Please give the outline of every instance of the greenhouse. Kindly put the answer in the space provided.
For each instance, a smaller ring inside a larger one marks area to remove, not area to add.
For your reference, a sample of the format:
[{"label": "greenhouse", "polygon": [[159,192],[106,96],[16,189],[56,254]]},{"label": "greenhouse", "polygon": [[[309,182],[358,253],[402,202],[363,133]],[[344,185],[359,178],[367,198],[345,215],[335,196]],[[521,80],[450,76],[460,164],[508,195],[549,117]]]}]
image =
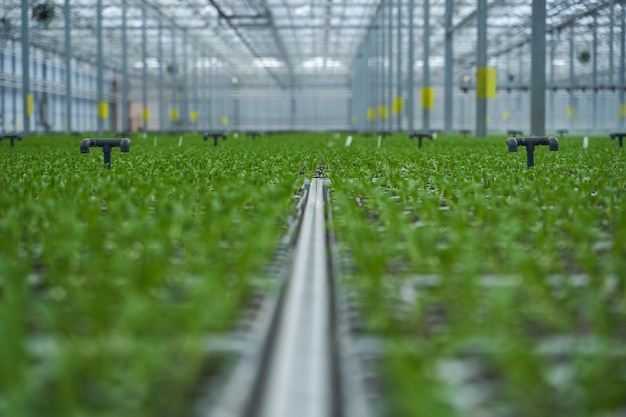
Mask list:
[{"label": "greenhouse", "polygon": [[626,113],[626,0],[0,0],[0,417],[370,417],[395,416],[480,417],[547,416],[614,417],[626,415]]}]

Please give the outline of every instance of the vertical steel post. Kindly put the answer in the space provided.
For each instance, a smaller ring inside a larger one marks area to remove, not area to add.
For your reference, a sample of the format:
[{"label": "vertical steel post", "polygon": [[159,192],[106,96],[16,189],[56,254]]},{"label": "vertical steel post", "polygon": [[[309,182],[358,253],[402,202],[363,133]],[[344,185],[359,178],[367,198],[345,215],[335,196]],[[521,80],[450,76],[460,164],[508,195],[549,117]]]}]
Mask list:
[{"label": "vertical steel post", "polygon": [[402,76],[402,14],[402,0],[397,0],[397,38],[396,42],[397,54],[397,69],[396,80],[397,84],[396,95],[397,100],[399,100],[397,111],[397,130],[402,132],[402,107],[401,103],[403,92],[402,85],[403,87]]},{"label": "vertical steel post", "polygon": [[[487,0],[477,0],[477,69],[486,68],[487,64]],[[485,137],[487,133],[487,98],[480,98],[477,89],[476,100],[476,137]]]},{"label": "vertical steel post", "polygon": [[164,68],[163,45],[163,26],[160,18],[159,20],[158,33],[158,61],[159,65],[158,72],[158,99],[159,105],[158,109],[159,123],[159,130],[165,130],[165,123],[164,88]]},{"label": "vertical steel post", "polygon": [[414,106],[415,102],[414,97],[414,23],[414,6],[415,0],[409,0],[408,7],[408,19],[409,23],[408,28],[409,31],[408,36],[408,56],[407,69],[408,73],[407,86],[408,97],[407,102],[408,124],[408,131],[414,131]]},{"label": "vertical steel post", "polygon": [[555,94],[554,90],[555,86],[555,65],[556,47],[558,39],[556,32],[552,32],[551,39],[550,47],[550,51],[549,78],[549,82],[551,90],[549,98],[550,98],[549,109],[550,107],[550,126],[553,131],[556,130],[555,115]]},{"label": "vertical steel post", "polygon": [[446,0],[445,7],[445,57],[444,80],[444,130],[445,134],[453,134],[453,35],[452,31],[454,0]]},{"label": "vertical steel post", "polygon": [[569,106],[567,112],[567,114],[570,119],[570,129],[572,132],[574,128],[575,112],[575,105],[574,88],[575,76],[574,67],[575,63],[574,58],[575,53],[574,48],[574,41],[575,25],[574,23],[570,26],[569,47]]},{"label": "vertical steel post", "polygon": [[199,113],[198,88],[198,58],[196,48],[194,48],[192,59],[192,65],[193,63],[192,72],[192,92],[193,108],[192,110],[194,115],[193,126],[193,130],[199,130]]},{"label": "vertical steel post", "polygon": [[[424,94],[431,95],[430,76],[430,0],[424,0],[423,7],[423,76],[422,97]],[[423,128],[424,132],[429,132],[430,128],[430,116],[429,99],[422,99]]]},{"label": "vertical steel post", "polygon": [[615,21],[615,0],[610,0],[609,5],[609,38],[608,42],[609,50],[609,82],[610,86],[613,86],[614,80],[614,43]]},{"label": "vertical steel post", "polygon": [[142,9],[142,63],[143,61],[142,70],[142,129],[145,135],[148,129],[148,124],[149,114],[147,92],[148,75],[147,68],[148,70],[147,55],[147,11],[145,5]]},{"label": "vertical steel post", "polygon": [[22,0],[21,5],[21,31],[22,53],[22,85],[23,107],[23,132],[26,134],[30,133],[31,128],[30,124],[33,104],[32,101],[33,100],[30,89],[30,55],[29,24],[30,26],[28,0]]},{"label": "vertical steel post", "polygon": [[66,113],[65,124],[65,129],[68,134],[72,131],[72,100],[73,102],[72,93],[72,79],[71,74],[72,70],[71,61],[71,18],[70,13],[71,11],[70,0],[64,0],[64,18],[65,52],[64,60],[65,62],[65,109]]},{"label": "vertical steel post", "polygon": [[593,85],[592,94],[592,132],[595,132],[597,127],[598,105],[597,98],[598,100],[598,58],[598,31],[597,27],[598,23],[597,18],[597,14],[594,13],[593,18],[593,28],[592,63],[592,87]]},{"label": "vertical steel post", "polygon": [[175,30],[172,25],[171,32],[171,61],[170,65],[171,81],[171,101],[172,105],[170,114],[171,128],[173,131],[177,126],[177,119],[173,113],[174,111],[178,112],[177,97],[177,82],[176,75],[177,71],[176,58],[176,43]]},{"label": "vertical steel post", "polygon": [[122,91],[121,110],[122,126],[121,124],[122,131],[126,132],[130,130],[129,121],[129,85],[128,62],[127,17],[127,0],[122,0]]},{"label": "vertical steel post", "polygon": [[388,78],[388,88],[387,101],[388,110],[387,129],[391,131],[393,128],[392,105],[393,101],[393,91],[394,93],[393,84],[393,37],[393,1],[389,0],[387,4],[388,12],[388,23],[388,37],[387,41],[389,69]]},{"label": "vertical steel post", "polygon": [[104,76],[103,39],[103,26],[102,22],[103,16],[103,0],[97,0],[96,13],[97,50],[97,105],[98,109],[97,132],[101,136],[104,132],[105,110],[102,108],[106,105],[104,101]]},{"label": "vertical steel post", "polygon": [[546,77],[545,65],[546,57],[546,0],[532,0],[531,67],[531,89],[530,110],[531,118],[530,122],[532,135],[542,136],[545,135],[545,99]]},{"label": "vertical steel post", "polygon": [[619,102],[620,106],[619,110],[620,118],[619,126],[622,130],[626,124],[626,91],[626,70],[626,2],[622,2],[622,13],[621,26],[622,28],[620,48],[620,61],[619,82],[621,87],[619,91]]},{"label": "vertical steel post", "polygon": [[186,130],[188,129],[190,117],[189,107],[188,70],[188,32],[185,30],[183,34],[183,100],[182,107],[183,121],[183,129]]},{"label": "vertical steel post", "polygon": [[[381,62],[382,67],[380,79],[380,87],[381,85],[379,104],[378,102],[379,108],[384,110],[385,104],[385,99],[387,96],[387,83],[386,85],[387,77],[387,72],[385,67],[385,63],[387,60],[387,42],[385,42],[385,17],[387,9],[384,5],[381,9],[380,22],[380,56],[382,57]],[[380,123],[379,130],[384,130],[386,122],[384,117],[386,115],[381,111],[380,118]]]}]

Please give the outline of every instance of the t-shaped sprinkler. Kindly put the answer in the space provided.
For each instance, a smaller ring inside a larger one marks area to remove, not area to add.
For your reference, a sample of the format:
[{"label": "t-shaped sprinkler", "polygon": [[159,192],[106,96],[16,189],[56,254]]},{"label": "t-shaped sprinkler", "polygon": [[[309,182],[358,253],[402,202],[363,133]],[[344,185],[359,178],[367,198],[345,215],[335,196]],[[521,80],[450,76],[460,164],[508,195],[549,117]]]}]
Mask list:
[{"label": "t-shaped sprinkler", "polygon": [[462,129],[458,132],[461,134],[465,137],[466,137],[472,133],[472,131],[468,129]]},{"label": "t-shaped sprinkler", "polygon": [[218,146],[218,139],[221,138],[225,141],[227,139],[227,135],[225,133],[221,132],[205,132],[203,136],[204,141],[207,141],[209,137],[212,137],[214,142],[214,146]]},{"label": "t-shaped sprinkler", "polygon": [[518,138],[510,137],[506,142],[508,146],[510,152],[517,152],[519,146],[522,146],[526,147],[527,155],[527,168],[534,166],[534,150],[535,146],[544,145],[548,145],[551,152],[552,151],[558,151],[558,142],[557,138],[551,137],[538,137]]},{"label": "t-shaped sprinkler", "polygon": [[559,129],[556,131],[559,136],[564,136],[569,133],[568,129]]},{"label": "t-shaped sprinkler", "polygon": [[253,140],[262,135],[261,134],[259,131],[247,131],[246,134],[247,137],[251,137]]},{"label": "t-shaped sprinkler", "polygon": [[626,137],[626,133],[622,132],[618,133],[612,133],[610,134],[610,138],[613,139],[618,138],[620,148],[623,147],[623,138]]},{"label": "t-shaped sprinkler", "polygon": [[411,132],[409,135],[409,139],[412,139],[416,137],[418,140],[418,148],[422,148],[422,141],[425,137],[426,138],[432,141],[433,137],[431,133],[415,132]]},{"label": "t-shaped sprinkler", "polygon": [[511,137],[523,136],[523,132],[519,130],[508,130],[507,133],[508,136]]},{"label": "t-shaped sprinkler", "polygon": [[3,134],[1,135],[0,136],[0,141],[2,141],[2,139],[9,139],[10,141],[11,147],[14,147],[14,141],[16,140],[21,141],[22,139],[22,135],[20,134]]},{"label": "t-shaped sprinkler", "polygon": [[381,131],[377,131],[377,135],[384,139],[385,138],[388,136],[392,135],[392,132],[389,130],[379,130]]},{"label": "t-shaped sprinkler", "polygon": [[110,138],[102,138],[98,139],[92,138],[87,138],[80,141],[80,153],[89,153],[89,147],[102,147],[104,155],[104,163],[107,164],[107,168],[110,169],[111,147],[119,147],[121,152],[129,152],[131,143],[131,140],[127,138],[120,139]]}]

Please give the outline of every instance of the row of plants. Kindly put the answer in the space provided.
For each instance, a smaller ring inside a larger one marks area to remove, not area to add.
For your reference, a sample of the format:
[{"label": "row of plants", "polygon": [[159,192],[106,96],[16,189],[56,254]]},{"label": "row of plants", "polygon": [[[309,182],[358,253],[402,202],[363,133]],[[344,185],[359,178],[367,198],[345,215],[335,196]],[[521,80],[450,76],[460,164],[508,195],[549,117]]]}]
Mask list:
[{"label": "row of plants", "polygon": [[[203,369],[222,359],[205,352],[206,340],[233,328],[255,291],[276,291],[279,283],[268,274],[268,265],[292,214],[297,191],[305,179],[321,174],[332,180],[333,225],[346,260],[341,284],[355,299],[362,316],[357,330],[379,335],[386,341],[385,368],[386,404],[391,415],[546,415],[545,410],[580,410],[580,416],[618,407],[624,368],[610,353],[622,337],[624,256],[624,155],[606,139],[592,138],[588,149],[582,149],[582,138],[565,138],[558,153],[536,150],[536,168],[527,171],[524,156],[507,153],[503,137],[482,140],[448,137],[429,141],[418,151],[416,143],[399,134],[381,139],[356,135],[347,147],[345,134],[285,134],[252,138],[231,135],[216,146],[195,134],[165,135],[134,136],[129,154],[113,149],[111,170],[104,168],[99,148],[81,156],[76,137],[31,136],[0,155],[0,416],[185,416]],[[607,355],[574,356],[581,368],[572,371],[571,360],[544,376],[554,358],[536,353],[556,336],[593,336]],[[546,388],[551,380],[572,374],[558,395]],[[600,390],[601,374],[612,388]]]},{"label": "row of plants", "polygon": [[206,353],[206,339],[232,329],[255,291],[277,290],[278,282],[267,276],[267,268],[279,239],[286,233],[297,190],[314,173],[319,160],[302,153],[294,139],[252,148],[248,142],[229,140],[215,149],[196,136],[188,135],[182,141],[135,137],[129,153],[113,150],[111,170],[105,168],[99,148],[86,155],[79,154],[79,137],[27,137],[17,147],[0,152],[0,371],[0,416],[179,416],[187,413],[202,372],[222,359]]},{"label": "row of plants", "polygon": [[450,138],[426,144],[419,152],[406,146],[406,138],[392,138],[380,148],[368,145],[329,155],[328,164],[341,172],[333,176],[333,218],[337,237],[344,254],[344,284],[362,315],[354,330],[380,336],[385,346],[383,395],[389,415],[486,416],[618,416],[626,411],[626,334],[622,329],[626,314],[625,284],[626,270],[626,156],[607,139],[591,138],[589,149],[582,148],[582,137],[562,140],[559,152],[537,149],[537,166],[527,171],[523,155],[507,154],[503,138],[477,139]]}]

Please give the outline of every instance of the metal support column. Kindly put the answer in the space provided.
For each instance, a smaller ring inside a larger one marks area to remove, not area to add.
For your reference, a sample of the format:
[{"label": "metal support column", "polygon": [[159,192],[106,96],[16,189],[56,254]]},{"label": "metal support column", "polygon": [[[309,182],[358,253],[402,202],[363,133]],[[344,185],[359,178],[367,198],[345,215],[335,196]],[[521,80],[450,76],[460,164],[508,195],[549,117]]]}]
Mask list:
[{"label": "metal support column", "polygon": [[177,102],[177,82],[176,75],[177,71],[176,58],[176,43],[175,30],[173,26],[171,29],[171,62],[169,67],[169,71],[171,75],[171,108],[170,115],[171,129],[174,130],[178,127],[178,118],[179,114]]},{"label": "metal support column", "polygon": [[97,51],[97,106],[98,110],[97,119],[97,133],[101,136],[104,132],[104,122],[106,114],[105,106],[108,104],[104,102],[104,76],[103,39],[103,26],[102,22],[103,8],[103,0],[97,0],[96,13]]},{"label": "metal support column", "polygon": [[592,87],[593,85],[592,94],[592,132],[596,133],[595,132],[597,127],[598,107],[598,57],[598,31],[597,27],[598,23],[597,16],[595,13],[593,16],[593,28],[592,63]]},{"label": "metal support column", "polygon": [[188,33],[185,29],[183,36],[183,91],[183,98],[182,111],[183,117],[182,124],[184,130],[188,130],[190,116],[189,107],[188,68]]},{"label": "metal support column", "polygon": [[445,134],[452,134],[454,129],[453,124],[453,40],[454,35],[451,31],[453,23],[453,14],[454,0],[446,0],[445,8],[445,57],[444,80],[444,130]]},{"label": "metal support column", "polygon": [[65,46],[65,57],[64,55],[65,66],[65,129],[68,134],[72,131],[72,123],[73,117],[72,113],[73,109],[72,103],[73,99],[72,94],[72,76],[71,78],[72,71],[71,58],[72,54],[71,41],[71,21],[70,10],[71,12],[70,0],[64,0],[64,24]]},{"label": "metal support column", "polygon": [[609,50],[609,85],[613,87],[614,79],[614,43],[615,21],[615,0],[610,0],[609,5],[610,10],[609,21],[609,38],[608,42]]},{"label": "metal support column", "polygon": [[570,131],[574,131],[575,111],[575,100],[574,93],[575,73],[574,68],[575,62],[574,57],[575,53],[574,48],[574,41],[575,25],[574,23],[570,26],[569,47],[569,103],[567,111],[567,115],[570,120],[569,125]]},{"label": "metal support column", "polygon": [[403,92],[402,85],[403,87],[402,76],[402,7],[402,0],[397,0],[397,39],[396,43],[397,53],[397,76],[396,74],[397,82],[397,90],[396,96],[398,103],[396,110],[397,110],[397,130],[402,132],[402,98]]},{"label": "metal support column", "polygon": [[[477,0],[477,65],[478,69],[487,67],[487,0]],[[479,98],[478,90],[477,88],[476,103],[476,137],[485,137],[487,133],[487,98]]]},{"label": "metal support column", "polygon": [[384,111],[386,108],[385,103],[385,99],[387,96],[387,87],[386,83],[387,79],[387,72],[385,67],[385,63],[387,60],[387,44],[385,41],[385,16],[387,8],[383,6],[381,9],[380,22],[379,26],[380,28],[380,51],[382,71],[380,77],[380,97],[378,103],[380,111],[380,123],[379,130],[385,130],[385,115]]},{"label": "metal support column", "polygon": [[[430,4],[430,0],[424,0],[423,7],[423,73],[422,100],[423,129],[425,133],[430,131],[430,94],[433,94],[430,85]],[[431,100],[435,100],[433,96]],[[426,95],[426,100],[424,97]]]},{"label": "metal support column", "polygon": [[129,89],[128,56],[127,24],[127,0],[122,0],[122,89],[121,112],[121,117],[122,121],[121,128],[124,133],[130,130],[129,121]]},{"label": "metal support column", "polygon": [[200,111],[199,107],[198,92],[199,85],[198,84],[198,56],[195,48],[194,47],[192,61],[193,66],[192,69],[192,95],[193,107],[192,111],[193,116],[193,130],[196,131],[199,129],[199,115]]},{"label": "metal support column", "polygon": [[619,110],[620,118],[619,126],[622,130],[626,124],[626,91],[626,70],[626,2],[622,2],[622,13],[621,26],[622,28],[620,48],[620,62],[619,81],[621,88],[619,91],[619,102],[620,106]]},{"label": "metal support column", "polygon": [[407,85],[408,97],[407,102],[408,124],[408,131],[414,131],[414,106],[415,102],[414,97],[414,23],[414,6],[415,0],[409,0],[408,7],[408,18],[409,22],[408,27],[408,58],[407,67],[408,74]]},{"label": "metal support column", "polygon": [[541,136],[545,135],[545,113],[546,63],[546,0],[532,0],[532,7],[531,62],[531,89],[530,110],[531,118],[530,123],[531,127],[530,132],[532,135]]},{"label": "metal support column", "polygon": [[388,1],[388,14],[387,18],[388,30],[388,37],[387,42],[389,67],[388,80],[388,88],[386,101],[388,108],[388,113],[387,128],[389,131],[393,130],[393,119],[392,115],[393,99],[393,69],[394,71],[393,62],[394,62],[393,57],[393,1]]},{"label": "metal support column", "polygon": [[165,114],[164,91],[164,68],[163,45],[163,26],[161,21],[159,19],[158,36],[158,61],[159,65],[158,72],[158,102],[159,130],[165,130]]},{"label": "metal support column", "polygon": [[23,107],[23,132],[26,134],[30,133],[30,119],[33,109],[33,98],[30,91],[30,47],[29,32],[30,26],[28,0],[22,0],[21,5],[21,31],[22,53],[22,85]]},{"label": "metal support column", "polygon": [[148,129],[149,113],[147,93],[147,85],[148,81],[147,64],[147,11],[145,5],[142,9],[142,63],[143,61],[142,70],[142,130],[145,134]]},{"label": "metal support column", "polygon": [[550,55],[549,57],[550,61],[549,66],[549,84],[551,88],[549,98],[550,100],[549,105],[550,123],[550,127],[553,131],[557,129],[555,121],[556,121],[555,114],[555,94],[556,94],[554,90],[555,86],[555,66],[556,48],[559,36],[557,32],[552,32],[550,43]]}]

